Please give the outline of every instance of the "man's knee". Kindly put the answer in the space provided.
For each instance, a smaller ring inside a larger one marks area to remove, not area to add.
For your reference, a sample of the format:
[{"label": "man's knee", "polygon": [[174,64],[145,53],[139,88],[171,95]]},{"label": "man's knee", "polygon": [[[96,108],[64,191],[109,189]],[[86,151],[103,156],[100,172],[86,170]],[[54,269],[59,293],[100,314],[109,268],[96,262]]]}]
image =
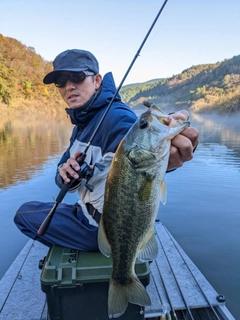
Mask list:
[{"label": "man's knee", "polygon": [[40,202],[32,201],[31,202],[27,202],[21,205],[18,210],[17,210],[13,220],[14,220],[14,222],[21,230],[21,226],[24,226],[29,224],[30,223],[31,225],[31,220],[35,220],[34,213],[35,213],[39,210],[38,209]]},{"label": "man's knee", "polygon": [[13,220],[14,222],[18,227],[22,225],[22,222],[23,218],[22,220],[23,210],[21,208],[23,207],[21,206],[16,212]]}]

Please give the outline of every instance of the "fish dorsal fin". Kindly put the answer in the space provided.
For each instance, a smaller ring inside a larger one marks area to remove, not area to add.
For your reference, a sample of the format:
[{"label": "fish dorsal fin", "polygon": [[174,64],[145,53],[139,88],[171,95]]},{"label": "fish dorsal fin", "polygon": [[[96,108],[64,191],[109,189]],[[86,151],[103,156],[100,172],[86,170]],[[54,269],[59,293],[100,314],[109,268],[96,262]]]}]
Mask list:
[{"label": "fish dorsal fin", "polygon": [[103,218],[101,218],[99,223],[98,236],[98,243],[99,249],[103,255],[107,256],[105,257],[110,257],[111,253],[111,247],[107,238],[106,235],[103,222]]},{"label": "fish dorsal fin", "polygon": [[155,236],[154,230],[152,230],[149,239],[145,245],[143,246],[138,254],[138,259],[144,261],[149,261],[154,260],[157,258],[158,252],[158,245]]}]

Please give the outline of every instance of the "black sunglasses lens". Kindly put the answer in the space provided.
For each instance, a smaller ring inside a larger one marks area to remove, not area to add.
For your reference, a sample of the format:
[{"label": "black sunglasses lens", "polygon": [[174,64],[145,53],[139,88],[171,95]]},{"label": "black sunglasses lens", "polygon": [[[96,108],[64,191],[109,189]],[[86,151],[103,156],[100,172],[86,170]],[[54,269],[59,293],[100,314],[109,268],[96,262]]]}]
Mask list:
[{"label": "black sunglasses lens", "polygon": [[55,86],[59,88],[64,87],[66,85],[68,78],[68,76],[62,76],[58,78],[55,82]]},{"label": "black sunglasses lens", "polygon": [[55,84],[56,87],[60,88],[65,86],[68,80],[68,79],[75,84],[80,83],[84,81],[86,77],[86,74],[84,72],[80,72],[78,73],[71,73],[67,75],[63,75],[56,79]]},{"label": "black sunglasses lens", "polygon": [[84,81],[86,76],[85,73],[81,72],[79,73],[73,73],[69,74],[68,78],[69,78],[70,81],[76,84]]}]

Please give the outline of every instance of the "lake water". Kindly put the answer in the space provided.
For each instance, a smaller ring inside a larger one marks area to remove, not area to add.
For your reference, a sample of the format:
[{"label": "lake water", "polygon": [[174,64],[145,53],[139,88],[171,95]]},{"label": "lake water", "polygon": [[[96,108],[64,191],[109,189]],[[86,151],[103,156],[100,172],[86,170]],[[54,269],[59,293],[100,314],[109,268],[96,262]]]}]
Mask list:
[{"label": "lake water", "polygon": [[[199,129],[200,143],[193,160],[174,172],[166,175],[166,180],[168,191],[168,200],[166,206],[160,205],[159,217],[192,260],[217,291],[226,296],[226,305],[235,317],[239,318],[240,292],[240,194],[240,114],[229,115],[228,117],[210,114],[211,115],[192,115],[191,120],[192,124]],[[67,146],[72,127],[67,120],[51,121],[47,119],[0,119],[0,224],[1,228],[0,237],[0,279],[29,239],[19,232],[12,220],[17,209],[22,203],[30,200],[51,201],[57,196],[59,190],[54,183],[56,165],[63,150]],[[65,202],[72,203],[77,199],[76,194],[65,196]]]}]

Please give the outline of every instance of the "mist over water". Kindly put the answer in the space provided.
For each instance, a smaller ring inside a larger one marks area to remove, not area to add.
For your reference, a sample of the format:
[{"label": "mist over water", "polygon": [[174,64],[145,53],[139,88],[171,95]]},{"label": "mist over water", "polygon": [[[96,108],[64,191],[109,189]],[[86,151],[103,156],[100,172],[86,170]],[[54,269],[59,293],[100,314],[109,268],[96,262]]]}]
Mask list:
[{"label": "mist over water", "polygon": [[[239,195],[240,183],[240,113],[227,116],[216,114],[191,114],[191,124],[198,129],[200,137],[200,143],[195,153],[194,159],[175,171],[166,175],[166,181],[168,192],[168,198],[166,206],[160,205],[159,216],[161,220],[215,289],[226,297],[226,306],[237,319],[240,300],[240,229],[240,199]],[[0,119],[0,199],[1,203],[0,216],[1,231],[0,236],[0,279],[29,239],[20,233],[12,221],[16,211],[21,204],[29,200],[52,201],[57,195],[59,190],[54,181],[56,166],[62,153],[68,144],[72,126],[67,119],[59,121],[51,121],[44,119]],[[64,202],[73,203],[78,199],[76,193],[65,196]]]}]

